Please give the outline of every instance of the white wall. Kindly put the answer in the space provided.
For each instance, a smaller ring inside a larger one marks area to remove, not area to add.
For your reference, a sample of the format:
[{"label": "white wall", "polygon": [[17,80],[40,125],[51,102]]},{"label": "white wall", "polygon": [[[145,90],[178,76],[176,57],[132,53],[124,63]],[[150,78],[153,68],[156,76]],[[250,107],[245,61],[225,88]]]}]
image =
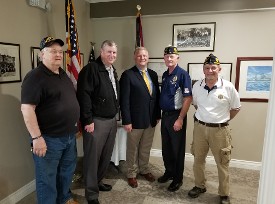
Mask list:
[{"label": "white wall", "polygon": [[[149,51],[150,57],[162,57],[164,48],[169,44],[172,44],[173,24],[201,23],[206,22],[216,22],[216,37],[214,54],[218,56],[221,62],[233,63],[232,78],[232,82],[235,83],[236,67],[236,63],[237,57],[248,57],[273,56],[275,34],[274,36],[275,26],[274,28],[275,11],[270,11],[256,11],[233,13],[214,13],[156,16],[143,16],[142,21],[145,46]],[[242,110],[231,123],[233,142],[233,158],[236,159],[252,161],[261,161],[261,159],[267,107],[267,103],[248,103],[242,102]],[[96,54],[98,55],[99,46],[102,41],[106,39],[113,39],[118,45],[118,59],[115,64],[120,75],[126,69],[133,65],[133,53],[135,41],[135,17],[124,17],[120,18],[112,18],[92,19],[91,25],[94,38],[93,39],[96,43]],[[179,65],[186,69],[188,63],[202,63],[206,57],[211,52],[181,52]],[[187,133],[187,152],[189,152],[189,145],[192,140],[192,135],[193,125],[192,116],[195,108],[191,107],[189,113],[189,119]],[[161,149],[160,134],[160,128],[157,126],[153,148]]]}]

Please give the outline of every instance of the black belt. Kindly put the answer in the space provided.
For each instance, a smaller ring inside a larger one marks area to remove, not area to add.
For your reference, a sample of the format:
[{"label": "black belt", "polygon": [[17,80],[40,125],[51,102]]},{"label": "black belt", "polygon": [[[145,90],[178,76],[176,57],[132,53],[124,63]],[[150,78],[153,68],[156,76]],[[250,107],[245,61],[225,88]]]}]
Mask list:
[{"label": "black belt", "polygon": [[170,115],[179,114],[181,110],[179,108],[179,110],[165,111],[162,112],[162,115],[169,116]]},{"label": "black belt", "polygon": [[224,127],[230,125],[226,122],[227,123],[206,123],[197,119],[198,118],[194,117],[194,120],[201,124],[206,126],[209,127]]}]

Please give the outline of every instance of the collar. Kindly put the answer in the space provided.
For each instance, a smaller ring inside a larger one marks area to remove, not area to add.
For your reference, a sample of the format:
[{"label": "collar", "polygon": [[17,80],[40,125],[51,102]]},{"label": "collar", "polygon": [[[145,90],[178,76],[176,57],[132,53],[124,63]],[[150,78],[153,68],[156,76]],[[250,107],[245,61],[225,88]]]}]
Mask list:
[{"label": "collar", "polygon": [[59,68],[59,74],[54,73],[54,72],[49,69],[42,63],[41,63],[37,66],[40,67],[47,75],[52,76],[57,75],[61,76],[65,74],[67,73],[60,67]]}]

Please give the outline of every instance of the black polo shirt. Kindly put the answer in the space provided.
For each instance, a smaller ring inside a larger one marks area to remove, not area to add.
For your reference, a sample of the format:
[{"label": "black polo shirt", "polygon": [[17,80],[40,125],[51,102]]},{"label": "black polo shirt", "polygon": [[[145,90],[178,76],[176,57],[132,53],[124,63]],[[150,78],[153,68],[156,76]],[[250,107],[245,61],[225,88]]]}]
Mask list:
[{"label": "black polo shirt", "polygon": [[76,97],[76,93],[72,83],[66,73],[63,69],[59,68],[59,74],[54,73],[41,63],[40,63],[38,67],[29,72],[24,79],[22,84],[21,99],[21,104],[26,104],[37,105],[35,110],[38,122],[39,127],[42,134],[51,134],[56,136],[61,135],[67,134],[76,133],[78,129],[77,127],[77,123],[79,119],[80,111],[78,102]]}]

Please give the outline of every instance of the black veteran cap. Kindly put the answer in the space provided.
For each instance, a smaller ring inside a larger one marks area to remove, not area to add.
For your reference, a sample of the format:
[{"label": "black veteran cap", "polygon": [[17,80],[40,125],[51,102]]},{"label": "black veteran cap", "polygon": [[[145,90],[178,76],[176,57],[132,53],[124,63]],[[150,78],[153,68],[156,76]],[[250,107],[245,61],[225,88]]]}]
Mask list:
[{"label": "black veteran cap", "polygon": [[169,54],[177,54],[178,55],[179,54],[178,51],[177,47],[171,46],[169,46],[165,48],[164,51],[164,55]]},{"label": "black veteran cap", "polygon": [[58,43],[61,47],[62,45],[63,47],[64,43],[61,39],[54,39],[53,37],[49,36],[44,38],[41,40],[40,46],[40,50],[45,49],[43,48],[51,46],[53,43]]},{"label": "black veteran cap", "polygon": [[218,58],[211,53],[205,60],[204,63],[204,65],[209,64],[210,64],[220,65],[220,62]]}]

